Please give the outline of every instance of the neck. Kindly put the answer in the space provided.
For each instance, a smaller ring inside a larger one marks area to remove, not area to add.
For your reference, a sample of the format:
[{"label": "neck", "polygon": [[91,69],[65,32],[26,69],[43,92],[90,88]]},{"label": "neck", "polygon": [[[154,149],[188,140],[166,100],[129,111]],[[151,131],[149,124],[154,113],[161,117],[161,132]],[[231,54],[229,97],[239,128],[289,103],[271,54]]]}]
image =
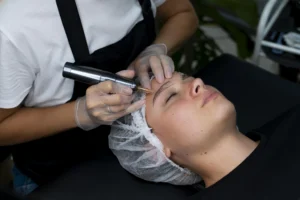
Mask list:
[{"label": "neck", "polygon": [[224,136],[218,143],[208,150],[204,152],[198,153],[195,157],[192,169],[201,176],[204,180],[206,187],[208,187],[212,185],[228,174],[233,170],[247,158],[253,151],[257,147],[258,143],[250,139],[244,135],[237,131],[231,131],[233,132],[223,134]]}]

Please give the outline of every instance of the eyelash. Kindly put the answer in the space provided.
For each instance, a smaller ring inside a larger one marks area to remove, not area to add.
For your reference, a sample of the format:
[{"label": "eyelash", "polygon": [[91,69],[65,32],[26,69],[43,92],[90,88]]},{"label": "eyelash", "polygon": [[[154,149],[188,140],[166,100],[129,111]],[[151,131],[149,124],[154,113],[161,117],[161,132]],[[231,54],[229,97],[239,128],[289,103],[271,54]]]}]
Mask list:
[{"label": "eyelash", "polygon": [[172,92],[174,93],[170,93],[172,94],[167,98],[166,103],[173,97],[178,94],[176,92]]}]

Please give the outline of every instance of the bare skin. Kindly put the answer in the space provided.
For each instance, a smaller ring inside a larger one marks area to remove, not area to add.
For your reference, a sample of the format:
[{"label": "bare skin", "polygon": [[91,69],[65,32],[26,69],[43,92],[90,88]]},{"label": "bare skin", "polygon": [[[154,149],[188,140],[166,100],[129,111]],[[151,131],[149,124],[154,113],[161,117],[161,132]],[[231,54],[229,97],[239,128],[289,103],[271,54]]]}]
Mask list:
[{"label": "bare skin", "polygon": [[175,72],[171,79],[167,79],[161,84],[154,79],[151,82],[154,93],[146,95],[146,116],[148,124],[152,127],[154,132],[164,145],[164,151],[167,156],[175,162],[182,166],[186,167],[199,174],[204,180],[207,187],[211,186],[225,176],[234,169],[251,154],[258,144],[239,132],[236,127],[236,114],[235,109],[232,103],[214,87],[204,84],[202,80],[191,77],[187,77]]}]

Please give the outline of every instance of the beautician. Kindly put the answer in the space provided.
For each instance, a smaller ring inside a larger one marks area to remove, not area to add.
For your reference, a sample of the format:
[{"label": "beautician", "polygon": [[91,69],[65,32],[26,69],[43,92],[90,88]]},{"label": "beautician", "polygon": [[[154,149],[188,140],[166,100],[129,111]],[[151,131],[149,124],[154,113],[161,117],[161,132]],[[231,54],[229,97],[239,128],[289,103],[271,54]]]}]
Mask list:
[{"label": "beautician", "polygon": [[[73,166],[90,159],[94,159],[109,155],[107,139],[111,123],[117,119],[140,108],[144,102],[131,103],[133,98],[131,89],[109,82],[105,82],[92,86],[88,86],[63,77],[62,72],[63,67],[66,62],[86,65],[116,73],[131,78],[138,76],[141,81],[142,86],[150,88],[148,71],[152,71],[159,82],[171,77],[174,67],[172,60],[169,56],[181,46],[196,30],[198,23],[197,17],[189,0],[89,0],[59,0],[55,1],[25,0],[1,0],[0,5],[0,146],[11,146],[15,166],[13,170],[15,190],[21,194],[28,194],[36,188],[51,181]],[[163,22],[163,27],[156,36],[155,30],[155,15]]]}]

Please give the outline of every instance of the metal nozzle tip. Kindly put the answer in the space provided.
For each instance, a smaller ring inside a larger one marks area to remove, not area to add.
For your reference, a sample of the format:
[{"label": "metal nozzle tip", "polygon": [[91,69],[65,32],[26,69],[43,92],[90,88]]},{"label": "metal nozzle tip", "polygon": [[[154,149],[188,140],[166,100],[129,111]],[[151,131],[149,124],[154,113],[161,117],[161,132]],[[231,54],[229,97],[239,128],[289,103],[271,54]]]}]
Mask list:
[{"label": "metal nozzle tip", "polygon": [[138,86],[137,89],[142,91],[148,94],[153,92],[151,91],[153,90],[148,89]]}]

